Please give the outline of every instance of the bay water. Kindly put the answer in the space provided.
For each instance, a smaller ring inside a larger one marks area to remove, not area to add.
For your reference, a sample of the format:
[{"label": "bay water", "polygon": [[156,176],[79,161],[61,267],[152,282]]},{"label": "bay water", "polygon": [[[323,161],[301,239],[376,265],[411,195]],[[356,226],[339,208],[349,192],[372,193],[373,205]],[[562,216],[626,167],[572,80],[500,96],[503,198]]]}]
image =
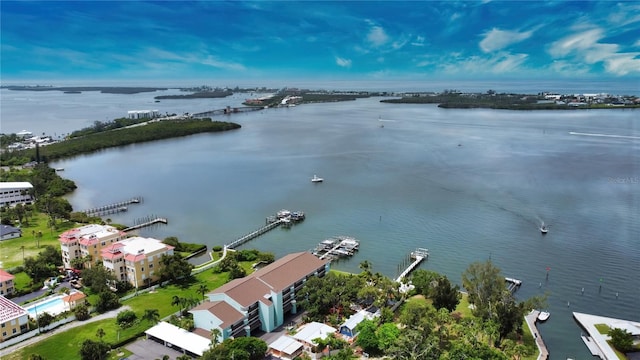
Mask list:
[{"label": "bay water", "polygon": [[[441,109],[434,105],[384,104],[379,97],[347,102],[302,105],[290,108],[271,109],[217,118],[242,124],[240,130],[131,145],[55,162],[50,166],[64,168],[63,176],[76,182],[78,189],[67,198],[77,211],[142,195],[144,203],[130,206],[127,212],[108,216],[115,222],[128,224],[152,215],[167,217],[170,224],[141,230],[139,235],[160,238],[176,236],[182,241],[221,246],[263,225],[266,217],[281,209],[305,211],[307,220],[289,229],[277,228],[243,246],[272,252],[278,257],[291,252],[309,250],[328,237],[345,234],[361,240],[360,250],[353,258],[336,262],[331,267],[359,273],[359,262],[370,260],[373,270],[395,278],[410,252],[419,247],[429,249],[430,257],[420,268],[438,271],[460,285],[462,272],[471,262],[491,259],[506,276],[524,281],[517,293],[520,298],[547,293],[551,319],[538,326],[553,358],[588,359],[592,357],[580,338],[581,331],[572,318],[573,311],[640,321],[640,134],[640,112],[633,110],[539,111],[531,112],[478,109],[469,110]],[[27,92],[11,103],[15,110],[22,98],[50,97],[55,110],[32,107],[31,122],[7,123],[15,128],[66,134],[102,118],[124,116],[127,110],[162,107],[161,112],[195,112],[239,105],[247,94],[224,99],[152,102],[152,93],[115,98],[106,94],[60,95]],[[538,231],[542,221],[551,229],[545,236]],[[326,180],[321,184],[310,183],[314,173]],[[18,111],[3,114],[3,133],[8,115],[18,116]]]}]

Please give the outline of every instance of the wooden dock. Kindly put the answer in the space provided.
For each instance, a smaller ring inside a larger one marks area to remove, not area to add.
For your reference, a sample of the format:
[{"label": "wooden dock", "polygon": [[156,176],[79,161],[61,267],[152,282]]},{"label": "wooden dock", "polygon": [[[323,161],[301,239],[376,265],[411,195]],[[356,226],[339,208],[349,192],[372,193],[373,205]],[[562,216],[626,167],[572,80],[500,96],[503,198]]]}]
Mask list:
[{"label": "wooden dock", "polygon": [[256,230],[237,239],[230,243],[225,245],[227,249],[233,249],[261,235],[275,228],[284,223],[284,219],[278,219],[273,222],[271,222],[260,228]]},{"label": "wooden dock", "polygon": [[427,249],[423,248],[419,248],[412,252],[410,258],[415,259],[395,280],[396,282],[400,282],[412,271],[424,260],[428,258],[429,254]]},{"label": "wooden dock", "polygon": [[122,231],[126,232],[134,230],[135,230],[149,226],[156,224],[168,224],[168,218],[157,217],[155,218],[150,220],[127,228]]},{"label": "wooden dock", "polygon": [[549,353],[539,332],[536,324],[538,316],[540,311],[536,310],[532,310],[528,315],[525,315],[525,319],[528,326],[531,332],[539,351],[539,356],[538,354],[537,360],[545,360],[549,358]]},{"label": "wooden dock", "polygon": [[134,197],[134,198],[116,203],[114,203],[95,208],[84,210],[80,212],[84,212],[87,216],[101,216],[120,212],[127,211],[128,205],[142,203],[142,197]]}]

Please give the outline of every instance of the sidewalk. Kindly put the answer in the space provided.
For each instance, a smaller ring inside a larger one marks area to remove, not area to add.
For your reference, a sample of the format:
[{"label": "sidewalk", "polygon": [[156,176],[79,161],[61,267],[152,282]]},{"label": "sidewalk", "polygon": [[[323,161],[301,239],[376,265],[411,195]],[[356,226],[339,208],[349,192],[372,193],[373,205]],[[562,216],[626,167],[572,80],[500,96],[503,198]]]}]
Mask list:
[{"label": "sidewalk", "polygon": [[66,324],[47,332],[26,340],[14,345],[1,350],[0,351],[0,358],[1,358],[21,348],[31,345],[48,338],[55,334],[77,327],[82,326],[85,324],[94,322],[110,318],[115,318],[119,312],[126,310],[130,310],[130,306],[121,306],[121,307],[93,317],[85,321],[74,321],[68,324]]}]

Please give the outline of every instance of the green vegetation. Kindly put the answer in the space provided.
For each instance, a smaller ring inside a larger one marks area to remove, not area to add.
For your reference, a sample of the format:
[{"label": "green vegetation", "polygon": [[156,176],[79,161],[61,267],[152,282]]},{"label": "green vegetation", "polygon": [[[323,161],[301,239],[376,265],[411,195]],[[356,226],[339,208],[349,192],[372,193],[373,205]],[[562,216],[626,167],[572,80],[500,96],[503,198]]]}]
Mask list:
[{"label": "green vegetation", "polygon": [[603,108],[609,109],[620,108],[636,108],[640,106],[630,102],[625,102],[619,103],[621,99],[615,98],[608,98],[601,100],[604,102],[582,102],[581,98],[572,96],[563,98],[563,103],[558,103],[545,101],[545,97],[541,94],[533,95],[526,94],[504,93],[499,94],[494,91],[490,90],[485,93],[464,93],[454,90],[446,90],[441,93],[422,93],[414,94],[397,99],[385,99],[380,101],[387,103],[430,104],[439,104],[438,106],[442,108],[483,108],[498,109],[521,110],[567,110]]},{"label": "green vegetation", "polygon": [[168,120],[112,131],[101,132],[52,144],[39,149],[39,157],[37,153],[37,149],[31,149],[7,152],[3,152],[0,156],[0,160],[4,163],[9,161],[13,158],[28,158],[34,160],[40,157],[45,162],[53,160],[92,152],[108,148],[122,146],[137,143],[190,135],[205,132],[215,132],[231,130],[240,128],[239,124],[225,122],[211,121],[211,119],[191,119],[189,120]]},{"label": "green vegetation", "polygon": [[608,334],[611,329],[608,325],[604,324],[594,324],[595,328],[599,331],[600,334]]},{"label": "green vegetation", "polygon": [[165,99],[191,99],[214,98],[222,98],[227,97],[232,95],[234,92],[226,90],[214,90],[212,91],[199,91],[194,93],[183,95],[163,95],[154,97],[154,99],[162,100]]},{"label": "green vegetation", "polygon": [[174,251],[180,253],[185,256],[205,250],[206,250],[206,245],[180,242],[178,238],[174,236],[165,238],[162,242],[163,243],[174,247]]}]

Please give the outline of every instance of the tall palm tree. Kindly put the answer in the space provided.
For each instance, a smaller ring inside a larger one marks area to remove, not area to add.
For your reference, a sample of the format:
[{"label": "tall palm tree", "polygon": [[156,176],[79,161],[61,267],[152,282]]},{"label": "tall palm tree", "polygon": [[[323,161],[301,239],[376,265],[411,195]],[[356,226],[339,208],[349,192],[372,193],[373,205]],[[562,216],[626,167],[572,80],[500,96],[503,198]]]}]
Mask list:
[{"label": "tall palm tree", "polygon": [[205,294],[207,293],[208,289],[206,285],[204,284],[200,284],[197,290],[197,292],[201,294],[203,298],[203,301],[205,298]]},{"label": "tall palm tree", "polygon": [[211,347],[214,348],[220,343],[220,341],[221,331],[217,328],[215,328],[211,330]]},{"label": "tall palm tree", "polygon": [[160,317],[158,309],[145,309],[144,316],[143,314],[143,319],[144,319],[154,324],[158,324]]}]

